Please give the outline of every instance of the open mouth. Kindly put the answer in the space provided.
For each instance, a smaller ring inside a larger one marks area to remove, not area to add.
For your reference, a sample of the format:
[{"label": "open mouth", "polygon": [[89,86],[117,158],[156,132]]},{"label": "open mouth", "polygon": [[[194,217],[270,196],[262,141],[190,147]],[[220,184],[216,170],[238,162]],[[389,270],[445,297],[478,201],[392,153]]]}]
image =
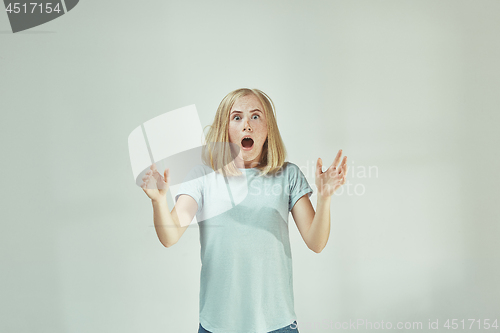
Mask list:
[{"label": "open mouth", "polygon": [[250,149],[252,148],[254,143],[253,139],[249,138],[245,138],[241,141],[242,147],[243,148]]}]

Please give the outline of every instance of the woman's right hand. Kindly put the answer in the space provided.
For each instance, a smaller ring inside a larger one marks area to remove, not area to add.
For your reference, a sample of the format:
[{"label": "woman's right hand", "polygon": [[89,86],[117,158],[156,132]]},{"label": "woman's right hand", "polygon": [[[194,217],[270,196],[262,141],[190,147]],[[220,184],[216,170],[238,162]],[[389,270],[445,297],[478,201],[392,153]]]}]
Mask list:
[{"label": "woman's right hand", "polygon": [[153,163],[148,171],[142,179],[143,181],[141,187],[149,198],[152,200],[159,200],[163,197],[165,197],[168,190],[169,184],[169,169],[165,169],[163,178],[158,171],[155,164]]}]

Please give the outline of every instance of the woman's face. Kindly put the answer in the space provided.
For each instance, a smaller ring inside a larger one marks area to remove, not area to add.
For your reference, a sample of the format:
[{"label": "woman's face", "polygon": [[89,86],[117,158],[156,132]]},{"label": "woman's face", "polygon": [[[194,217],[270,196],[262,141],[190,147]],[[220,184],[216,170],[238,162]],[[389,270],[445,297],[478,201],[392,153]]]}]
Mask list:
[{"label": "woman's face", "polygon": [[261,156],[263,146],[267,138],[267,122],[263,107],[256,95],[250,94],[237,99],[230,111],[229,130],[229,142],[238,146],[240,151],[238,157],[234,160],[238,168],[252,168],[258,166]]}]

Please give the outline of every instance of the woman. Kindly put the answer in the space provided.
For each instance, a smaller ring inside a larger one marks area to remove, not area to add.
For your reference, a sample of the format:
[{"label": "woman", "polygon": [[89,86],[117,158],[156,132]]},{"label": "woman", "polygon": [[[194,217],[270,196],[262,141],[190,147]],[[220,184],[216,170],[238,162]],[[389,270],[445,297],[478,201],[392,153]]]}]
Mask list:
[{"label": "woman", "polygon": [[165,170],[162,178],[154,164],[143,179],[142,187],[153,203],[155,228],[160,241],[167,247],[174,245],[180,238],[196,214],[199,223],[202,267],[200,278],[200,319],[199,332],[229,333],[272,332],[298,332],[294,308],[292,262],[288,230],[288,217],[291,212],[298,229],[307,246],[316,253],[321,252],[328,240],[330,228],[330,200],[335,190],[344,184],[347,171],[346,156],[338,168],[341,156],[341,149],[331,166],[323,173],[321,159],[317,160],[316,181],[318,192],[317,212],[315,212],[309,199],[313,192],[303,174],[295,164],[285,161],[286,152],[276,123],[274,105],[270,98],[259,89],[238,89],[228,94],[220,104],[207,137],[203,158],[204,164],[192,169],[176,195],[176,205],[170,213],[165,197],[169,181],[169,170]]}]

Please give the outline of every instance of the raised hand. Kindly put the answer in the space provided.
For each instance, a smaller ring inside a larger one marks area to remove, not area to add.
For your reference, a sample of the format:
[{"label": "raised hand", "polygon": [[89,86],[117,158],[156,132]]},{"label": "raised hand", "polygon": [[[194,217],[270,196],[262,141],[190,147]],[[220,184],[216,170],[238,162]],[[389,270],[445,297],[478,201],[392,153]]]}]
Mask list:
[{"label": "raised hand", "polygon": [[324,172],[322,172],[322,161],[319,157],[317,161],[316,173],[316,177],[315,181],[318,191],[318,195],[325,197],[330,197],[341,185],[345,184],[347,172],[348,168],[346,162],[348,156],[345,156],[340,166],[338,166],[342,154],[342,150],[340,149],[335,159],[330,167]]},{"label": "raised hand", "polygon": [[163,176],[159,173],[157,169],[155,164],[153,163],[148,171],[142,179],[143,181],[141,187],[147,195],[151,200],[158,200],[165,196],[168,190],[170,178],[169,177],[169,169],[165,169]]}]

